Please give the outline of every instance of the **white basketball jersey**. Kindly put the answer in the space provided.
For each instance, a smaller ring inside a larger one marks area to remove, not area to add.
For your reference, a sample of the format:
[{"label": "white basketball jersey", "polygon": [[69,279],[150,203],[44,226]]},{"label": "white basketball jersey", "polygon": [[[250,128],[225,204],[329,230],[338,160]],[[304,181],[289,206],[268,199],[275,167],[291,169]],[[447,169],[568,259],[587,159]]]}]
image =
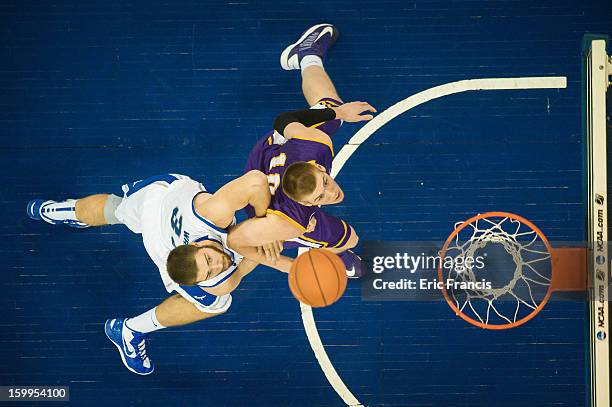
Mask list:
[{"label": "white basketball jersey", "polygon": [[[236,269],[238,263],[242,260],[242,256],[227,247],[227,230],[218,227],[208,220],[196,213],[193,202],[196,195],[207,191],[202,184],[185,176],[171,174],[179,179],[169,184],[165,184],[165,191],[158,195],[158,228],[145,228],[150,231],[154,230],[158,233],[142,233],[148,251],[152,258],[163,259],[163,263],[156,261],[167,289],[173,283],[165,268],[165,260],[172,249],[181,245],[207,240],[215,241],[221,244],[224,250],[232,260],[232,265],[226,270],[214,278],[197,284],[204,287],[213,287],[225,281]],[[160,239],[153,244],[146,244],[150,241]]]}]

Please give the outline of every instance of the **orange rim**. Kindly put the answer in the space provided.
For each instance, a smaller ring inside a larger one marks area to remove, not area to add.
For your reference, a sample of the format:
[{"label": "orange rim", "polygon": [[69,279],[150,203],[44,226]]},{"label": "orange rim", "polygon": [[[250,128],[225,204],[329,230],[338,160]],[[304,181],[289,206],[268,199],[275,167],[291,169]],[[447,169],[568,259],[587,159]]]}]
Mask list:
[{"label": "orange rim", "polygon": [[[442,291],[446,301],[452,310],[465,321],[475,326],[486,329],[499,330],[514,328],[524,324],[537,315],[544,307],[548,301],[552,293],[552,282],[545,296],[541,302],[531,313],[517,321],[511,323],[501,324],[488,324],[474,319],[464,314],[454,303],[446,289],[446,284],[442,284]],[[528,220],[518,215],[512,213],[495,211],[476,215],[465,221],[450,234],[439,253],[440,257],[443,258],[450,244],[459,232],[468,225],[480,219],[495,217],[508,218],[516,220],[532,229],[543,241],[549,253],[552,253],[552,248],[548,240],[538,227]],[[438,268],[438,275],[439,281],[445,281],[441,261]],[[551,273],[554,279],[554,268]]]}]

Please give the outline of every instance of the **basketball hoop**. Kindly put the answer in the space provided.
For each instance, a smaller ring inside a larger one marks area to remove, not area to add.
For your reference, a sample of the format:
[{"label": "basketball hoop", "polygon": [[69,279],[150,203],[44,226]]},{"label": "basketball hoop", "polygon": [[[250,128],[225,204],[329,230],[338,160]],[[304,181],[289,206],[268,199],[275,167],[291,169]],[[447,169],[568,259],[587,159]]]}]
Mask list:
[{"label": "basketball hoop", "polygon": [[586,291],[586,248],[575,247],[553,249],[545,235],[533,223],[518,215],[505,212],[488,212],[473,217],[463,222],[458,222],[440,252],[438,276],[445,299],[456,314],[469,323],[482,328],[496,330],[513,328],[528,322],[542,310],[554,291]]}]

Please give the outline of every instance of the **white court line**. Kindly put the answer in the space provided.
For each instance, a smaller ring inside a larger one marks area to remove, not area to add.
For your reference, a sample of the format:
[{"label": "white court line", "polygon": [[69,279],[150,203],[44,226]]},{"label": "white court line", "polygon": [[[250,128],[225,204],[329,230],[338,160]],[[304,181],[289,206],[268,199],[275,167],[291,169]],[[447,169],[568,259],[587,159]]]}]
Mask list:
[{"label": "white court line", "polygon": [[[332,167],[331,176],[335,178],[348,160],[361,144],[367,140],[372,134],[390,121],[408,110],[432,100],[453,94],[470,91],[492,90],[534,89],[567,88],[567,77],[522,77],[520,78],[491,78],[464,80],[445,84],[428,89],[411,96],[397,103],[380,113],[362,127],[335,156]],[[302,321],[311,347],[319,364],[330,384],[337,393],[348,406],[363,407],[341,379],[328,356],[318,333],[311,307],[300,303]],[[306,249],[300,249],[299,253],[306,251]]]}]

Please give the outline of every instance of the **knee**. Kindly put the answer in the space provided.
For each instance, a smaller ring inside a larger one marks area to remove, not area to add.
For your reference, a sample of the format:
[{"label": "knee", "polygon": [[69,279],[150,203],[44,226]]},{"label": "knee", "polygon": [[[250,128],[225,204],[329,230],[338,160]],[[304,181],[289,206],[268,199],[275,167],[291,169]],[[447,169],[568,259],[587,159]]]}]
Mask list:
[{"label": "knee", "polygon": [[251,170],[245,174],[249,181],[251,186],[257,188],[262,187],[269,188],[269,182],[267,176],[262,172],[258,170]]},{"label": "knee", "polygon": [[208,310],[198,306],[194,304],[190,304],[193,306],[192,320],[194,322],[200,321],[219,316],[227,312],[227,309],[219,310]]},{"label": "knee", "polygon": [[122,201],[122,198],[112,194],[110,194],[106,199],[103,210],[104,218],[106,223],[111,225],[115,224],[119,224],[122,222],[116,217],[115,213]]}]

